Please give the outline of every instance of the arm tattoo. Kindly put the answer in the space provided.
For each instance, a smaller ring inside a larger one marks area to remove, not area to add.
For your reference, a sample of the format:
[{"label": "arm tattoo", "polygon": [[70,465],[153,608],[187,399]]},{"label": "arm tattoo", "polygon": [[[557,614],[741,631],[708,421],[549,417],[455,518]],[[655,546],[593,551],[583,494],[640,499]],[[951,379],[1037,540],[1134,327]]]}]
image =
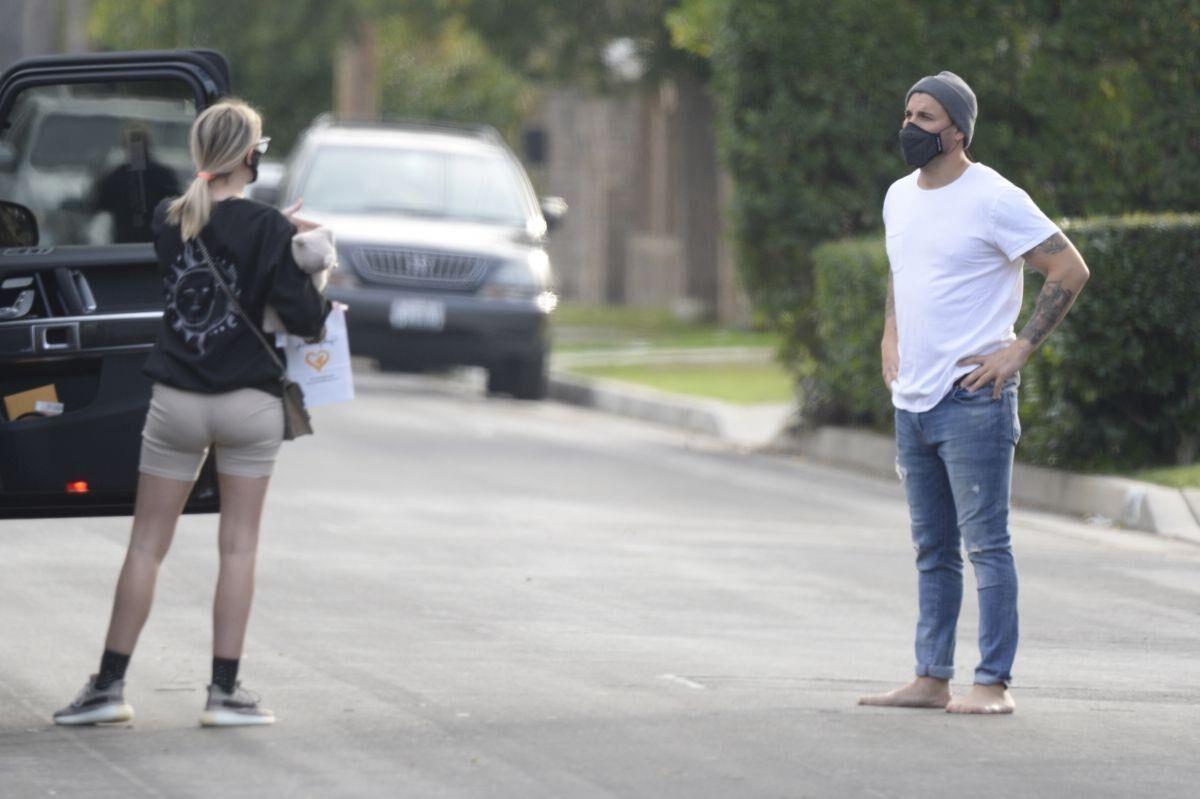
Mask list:
[{"label": "arm tattoo", "polygon": [[1028,340],[1036,349],[1065,316],[1074,299],[1074,292],[1063,287],[1061,281],[1047,281],[1040,292],[1033,314],[1020,333],[1019,337]]},{"label": "arm tattoo", "polygon": [[1055,233],[1044,241],[1025,254],[1026,259],[1036,253],[1051,255],[1056,254],[1068,248],[1069,242],[1063,234],[1059,233]]},{"label": "arm tattoo", "polygon": [[894,317],[896,313],[895,306],[894,284],[890,270],[889,270],[886,301],[885,306],[885,321]]}]

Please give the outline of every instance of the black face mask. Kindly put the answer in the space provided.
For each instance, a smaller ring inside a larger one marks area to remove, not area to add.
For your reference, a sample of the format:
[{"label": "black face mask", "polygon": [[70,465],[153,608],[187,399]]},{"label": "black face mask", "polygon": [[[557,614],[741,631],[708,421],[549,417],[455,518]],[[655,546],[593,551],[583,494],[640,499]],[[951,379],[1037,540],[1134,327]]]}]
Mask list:
[{"label": "black face mask", "polygon": [[935,157],[943,152],[943,147],[940,134],[950,126],[936,133],[926,131],[910,121],[898,132],[904,159],[907,164],[916,168],[922,168]]},{"label": "black face mask", "polygon": [[257,180],[259,164],[263,155],[255,149],[250,154],[249,158],[246,164],[252,174],[249,183],[253,183]]}]

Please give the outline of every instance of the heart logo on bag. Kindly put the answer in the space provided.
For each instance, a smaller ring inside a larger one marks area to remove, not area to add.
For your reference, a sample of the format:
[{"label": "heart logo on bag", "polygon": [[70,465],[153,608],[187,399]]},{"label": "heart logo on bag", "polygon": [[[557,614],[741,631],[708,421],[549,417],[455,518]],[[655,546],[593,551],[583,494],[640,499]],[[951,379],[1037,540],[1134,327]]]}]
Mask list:
[{"label": "heart logo on bag", "polygon": [[327,350],[320,350],[318,351],[310,352],[305,355],[305,362],[319,373],[329,361],[331,356]]}]

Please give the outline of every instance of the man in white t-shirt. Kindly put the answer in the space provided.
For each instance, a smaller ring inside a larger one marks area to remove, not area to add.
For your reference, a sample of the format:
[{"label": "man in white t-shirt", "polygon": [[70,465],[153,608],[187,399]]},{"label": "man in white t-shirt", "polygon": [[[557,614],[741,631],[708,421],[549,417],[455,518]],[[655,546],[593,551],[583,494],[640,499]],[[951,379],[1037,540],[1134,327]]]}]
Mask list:
[{"label": "man in white t-shirt", "polygon": [[[1017,405],[1018,370],[1066,314],[1090,275],[1078,251],[1021,189],[967,155],[977,114],[976,96],[962,79],[949,71],[920,79],[908,92],[900,141],[906,162],[917,169],[890,186],[883,209],[890,272],[882,344],[882,372],[895,406],[897,469],[906,487],[918,573],[919,617],[916,634],[916,680],[894,691],[860,699],[864,705],[943,708],[956,713],[1011,713],[1015,706],[1008,689],[1017,645],[1017,577],[1011,550],[1008,521],[1013,452],[1020,433]],[[963,544],[976,576],[980,614],[979,635],[980,660],[970,692],[956,699],[951,694],[957,621],[962,599]],[[1046,276],[1034,313],[1018,335],[1013,330],[1022,303],[1022,262]]]}]

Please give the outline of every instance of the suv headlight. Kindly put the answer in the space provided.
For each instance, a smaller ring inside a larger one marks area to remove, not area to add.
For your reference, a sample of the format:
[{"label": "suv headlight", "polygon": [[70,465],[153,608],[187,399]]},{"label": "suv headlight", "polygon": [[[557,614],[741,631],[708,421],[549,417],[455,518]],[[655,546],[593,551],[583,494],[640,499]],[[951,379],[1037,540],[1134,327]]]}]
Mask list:
[{"label": "suv headlight", "polygon": [[517,300],[534,300],[540,310],[547,314],[553,311],[558,302],[556,294],[550,290],[551,282],[551,273],[549,257],[543,249],[532,249],[525,258],[504,263],[492,273],[480,291],[481,296],[498,299]]}]

